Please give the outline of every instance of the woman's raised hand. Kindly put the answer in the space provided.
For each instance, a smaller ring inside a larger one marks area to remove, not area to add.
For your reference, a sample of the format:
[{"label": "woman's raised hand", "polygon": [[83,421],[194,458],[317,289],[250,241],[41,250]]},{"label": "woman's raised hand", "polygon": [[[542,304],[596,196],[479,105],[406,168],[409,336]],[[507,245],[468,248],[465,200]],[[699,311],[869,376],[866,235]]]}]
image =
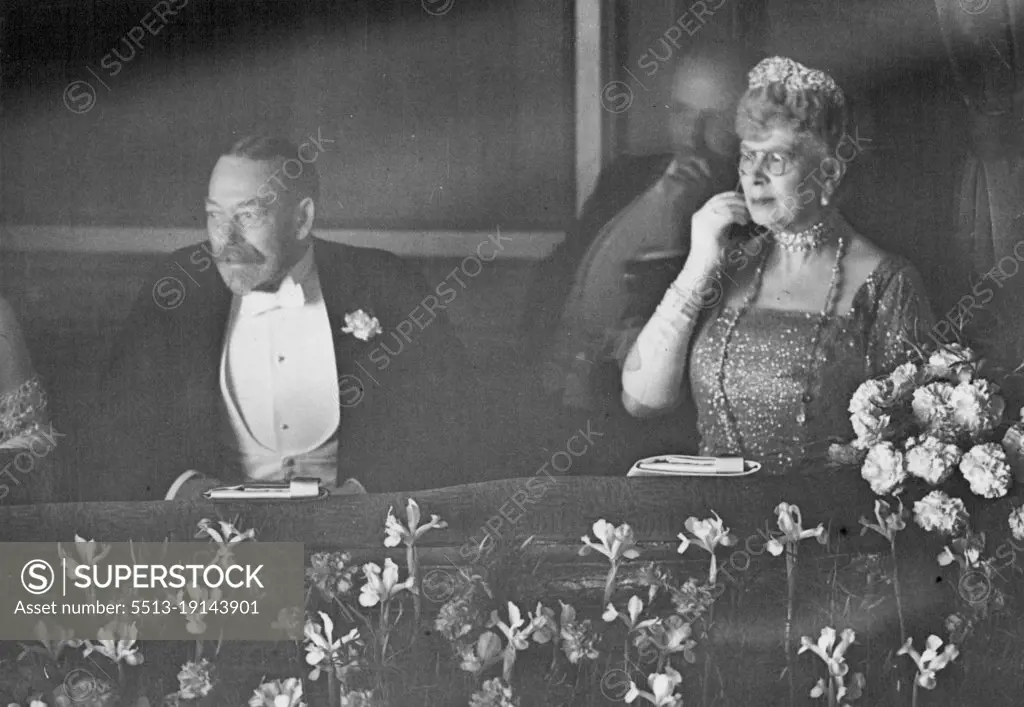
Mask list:
[{"label": "woman's raised hand", "polygon": [[691,218],[691,256],[700,258],[707,263],[718,263],[724,256],[725,250],[730,244],[729,233],[731,224],[746,225],[751,221],[743,195],[736,191],[727,191],[712,196]]}]

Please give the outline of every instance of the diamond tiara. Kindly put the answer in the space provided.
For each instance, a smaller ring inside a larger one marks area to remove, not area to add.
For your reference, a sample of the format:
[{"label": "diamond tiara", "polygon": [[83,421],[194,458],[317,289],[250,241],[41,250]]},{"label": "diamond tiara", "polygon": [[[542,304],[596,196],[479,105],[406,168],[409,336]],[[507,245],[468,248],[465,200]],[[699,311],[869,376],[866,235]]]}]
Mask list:
[{"label": "diamond tiara", "polygon": [[829,101],[840,106],[845,103],[845,95],[831,76],[820,70],[812,69],[789,58],[776,56],[762,60],[748,73],[748,89],[760,88],[775,83],[782,83],[787,89],[802,91],[807,90],[823,93]]}]

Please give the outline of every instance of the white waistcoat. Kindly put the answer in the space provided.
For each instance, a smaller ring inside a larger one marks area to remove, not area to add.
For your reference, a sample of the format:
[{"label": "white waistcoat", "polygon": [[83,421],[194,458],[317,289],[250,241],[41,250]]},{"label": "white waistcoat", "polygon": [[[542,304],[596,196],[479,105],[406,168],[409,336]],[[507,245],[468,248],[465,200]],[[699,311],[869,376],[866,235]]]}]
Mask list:
[{"label": "white waistcoat", "polygon": [[310,247],[306,254],[285,278],[278,293],[256,293],[234,298],[220,364],[220,384],[222,405],[221,430],[229,462],[249,480],[276,481],[298,476],[319,477],[327,487],[336,485],[338,427],[340,422],[335,355],[328,317]]}]

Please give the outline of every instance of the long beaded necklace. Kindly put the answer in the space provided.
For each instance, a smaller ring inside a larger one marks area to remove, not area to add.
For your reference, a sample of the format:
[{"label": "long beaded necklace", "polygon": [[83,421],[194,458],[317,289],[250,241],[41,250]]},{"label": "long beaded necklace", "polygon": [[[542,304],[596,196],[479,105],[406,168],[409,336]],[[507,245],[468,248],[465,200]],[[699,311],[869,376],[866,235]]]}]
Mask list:
[{"label": "long beaded necklace", "polygon": [[[728,354],[728,348],[739,320],[748,310],[759,293],[769,253],[767,249],[755,272],[751,288],[744,301],[727,322],[721,350],[718,370],[716,375],[718,388],[716,396],[732,449],[741,453],[743,448],[738,429],[738,424],[725,392],[725,370]],[[801,407],[797,417],[797,423],[802,429],[806,422],[808,406],[812,399],[811,390],[813,383],[812,367],[823,330],[835,307],[839,286],[842,260],[845,254],[846,243],[844,237],[840,235],[826,300],[815,327],[811,342],[806,369],[807,375],[804,391],[801,397]],[[813,231],[813,238],[820,243],[831,228],[826,226],[825,220],[807,231]],[[800,443],[801,439],[798,435],[794,441]]]}]

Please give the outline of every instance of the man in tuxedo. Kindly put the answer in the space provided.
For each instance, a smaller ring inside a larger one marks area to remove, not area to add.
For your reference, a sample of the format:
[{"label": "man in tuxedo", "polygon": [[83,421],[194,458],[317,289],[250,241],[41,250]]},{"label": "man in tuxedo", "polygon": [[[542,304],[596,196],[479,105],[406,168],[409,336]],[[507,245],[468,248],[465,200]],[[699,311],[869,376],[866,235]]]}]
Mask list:
[{"label": "man in tuxedo", "polygon": [[624,154],[606,168],[565,239],[538,269],[526,310],[523,337],[541,369],[548,400],[560,417],[567,412],[601,418],[614,435],[613,448],[596,468],[613,472],[644,454],[686,450],[697,445],[694,414],[686,406],[667,418],[640,421],[630,418],[621,407],[621,363],[629,345],[684,262],[689,249],[690,217],[710,196],[736,187],[735,107],[746,86],[746,73],[761,57],[743,47],[717,45],[696,50],[678,60],[672,79],[668,121],[672,153],[639,156]]},{"label": "man in tuxedo", "polygon": [[468,409],[475,386],[473,368],[444,311],[450,289],[445,283],[429,289],[421,276],[392,253],[329,242],[313,236],[320,184],[307,143],[299,148],[278,137],[256,136],[240,140],[217,161],[210,178],[206,209],[209,241],[172,252],[148,277],[114,347],[106,380],[107,399],[97,415],[103,429],[88,441],[98,449],[89,472],[98,475],[93,495],[103,500],[161,499],[182,472],[195,471],[186,481],[191,493],[214,484],[315,477],[334,491],[395,491],[437,487],[481,479],[469,453],[479,445],[478,415]]}]

